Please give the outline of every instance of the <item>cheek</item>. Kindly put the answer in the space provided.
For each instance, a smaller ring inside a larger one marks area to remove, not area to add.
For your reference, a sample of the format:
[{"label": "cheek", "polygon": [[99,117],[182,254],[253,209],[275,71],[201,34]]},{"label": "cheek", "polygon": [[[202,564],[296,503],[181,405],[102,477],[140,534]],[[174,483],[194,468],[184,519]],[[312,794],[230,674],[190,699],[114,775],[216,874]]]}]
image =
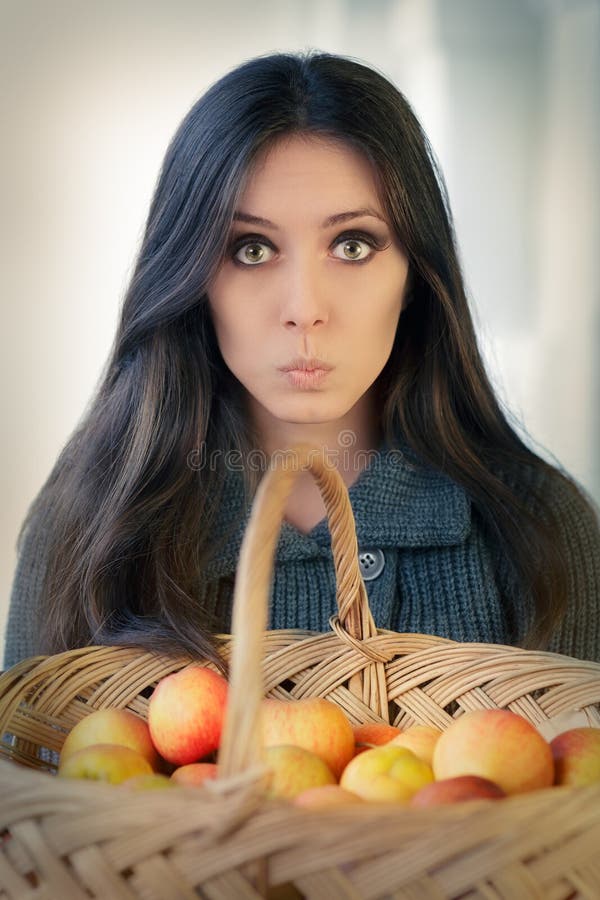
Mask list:
[{"label": "cheek", "polygon": [[261,338],[261,330],[255,317],[248,315],[240,315],[239,311],[229,308],[224,309],[214,304],[211,309],[212,320],[218,346],[222,356],[227,366],[235,375],[243,380],[244,376],[251,377],[256,368],[260,358]]},{"label": "cheek", "polygon": [[395,287],[380,292],[378,296],[371,294],[371,301],[361,314],[354,318],[353,324],[357,340],[370,343],[374,352],[379,353],[389,344],[393,342],[403,306],[403,302],[396,283]]},{"label": "cheek", "polygon": [[249,286],[247,279],[241,279],[237,273],[231,272],[229,267],[218,275],[207,292],[209,312],[218,338],[224,342],[231,343],[242,342],[246,335],[251,335],[258,330],[258,323],[261,317],[261,311],[256,302],[256,290]]},{"label": "cheek", "polygon": [[354,345],[356,349],[356,358],[364,360],[363,373],[368,369],[371,375],[375,372],[379,373],[389,358],[392,351],[397,330],[399,326],[402,304],[395,293],[395,297],[387,297],[377,310],[377,304],[372,305],[365,316],[357,317],[354,327]]}]

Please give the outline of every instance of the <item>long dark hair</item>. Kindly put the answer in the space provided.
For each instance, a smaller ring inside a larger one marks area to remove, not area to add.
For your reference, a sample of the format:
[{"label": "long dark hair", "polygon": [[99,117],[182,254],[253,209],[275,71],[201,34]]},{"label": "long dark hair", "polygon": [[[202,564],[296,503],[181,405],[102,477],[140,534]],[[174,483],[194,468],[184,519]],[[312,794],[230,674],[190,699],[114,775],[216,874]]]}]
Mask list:
[{"label": "long dark hair", "polygon": [[399,433],[423,460],[452,477],[468,491],[477,515],[510,576],[503,588],[507,615],[518,621],[517,596],[531,612],[529,633],[514,638],[541,647],[563,616],[567,599],[567,572],[550,504],[540,494],[535,517],[521,498],[520,471],[550,469],[522,443],[498,404],[482,364],[463,285],[445,189],[426,137],[405,98],[384,76],[357,61],[321,52],[271,54],[244,63],[214,84],[185,117],[169,145],[151,204],[143,240],[126,295],[113,348],[86,414],[65,447],[29,513],[28,520],[43,508],[51,523],[51,544],[42,607],[46,651],[54,652],[88,643],[134,643],[218,659],[211,635],[220,625],[202,604],[202,573],[210,554],[210,536],[219,505],[221,477],[212,467],[194,468],[187,463],[195,448],[248,451],[250,442],[237,383],[222,360],[208,311],[206,289],[223,259],[238,199],[257,156],[281,135],[302,132],[340,139],[360,151],[373,163],[390,222],[409,257],[412,283],[411,302],[403,313],[391,356],[377,382],[385,434],[391,442]]}]

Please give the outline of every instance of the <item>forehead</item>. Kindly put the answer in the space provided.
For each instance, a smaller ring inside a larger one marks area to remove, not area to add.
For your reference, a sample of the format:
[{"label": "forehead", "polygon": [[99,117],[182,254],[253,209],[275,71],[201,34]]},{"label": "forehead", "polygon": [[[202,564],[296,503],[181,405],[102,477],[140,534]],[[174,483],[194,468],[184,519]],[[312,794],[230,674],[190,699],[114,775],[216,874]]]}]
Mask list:
[{"label": "forehead", "polygon": [[341,140],[313,135],[297,134],[279,138],[259,156],[248,173],[242,191],[240,205],[244,211],[260,215],[258,207],[285,207],[289,204],[314,207],[317,203],[320,211],[331,212],[330,205],[351,204],[347,208],[371,205],[382,211],[376,174],[371,162],[359,151]]}]

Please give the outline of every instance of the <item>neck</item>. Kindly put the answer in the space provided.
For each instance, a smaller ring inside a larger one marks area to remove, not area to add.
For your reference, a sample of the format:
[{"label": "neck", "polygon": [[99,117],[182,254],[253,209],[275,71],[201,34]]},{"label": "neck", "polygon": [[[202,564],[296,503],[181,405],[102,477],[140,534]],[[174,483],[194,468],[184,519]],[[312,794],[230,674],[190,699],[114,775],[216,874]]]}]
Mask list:
[{"label": "neck", "polygon": [[337,468],[347,485],[351,484],[368,462],[370,452],[378,449],[382,434],[376,410],[368,395],[364,395],[347,414],[338,420],[321,423],[305,423],[289,422],[273,418],[263,407],[252,410],[252,418],[258,437],[260,449],[269,457],[276,451],[282,452],[299,443],[305,443],[326,451],[328,460]]}]

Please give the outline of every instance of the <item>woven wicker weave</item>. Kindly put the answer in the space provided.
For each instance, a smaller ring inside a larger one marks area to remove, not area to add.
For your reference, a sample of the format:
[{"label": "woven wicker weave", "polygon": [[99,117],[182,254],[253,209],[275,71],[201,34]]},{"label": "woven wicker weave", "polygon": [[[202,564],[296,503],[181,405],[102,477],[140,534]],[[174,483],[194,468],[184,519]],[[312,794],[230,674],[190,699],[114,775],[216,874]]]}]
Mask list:
[{"label": "woven wicker weave", "polygon": [[[223,656],[230,661],[230,704],[219,760],[220,779],[210,787],[131,793],[125,788],[49,777],[52,770],[68,729],[91,710],[108,706],[125,707],[145,717],[150,690],[162,676],[190,664],[189,658],[164,658],[139,649],[94,647],[24,661],[0,677],[0,893],[0,899],[56,900],[86,898],[164,900],[205,897],[215,900],[268,897],[272,900],[352,898],[545,898],[600,897],[600,787],[549,789],[496,801],[480,801],[432,810],[412,810],[380,804],[311,811],[264,799],[256,710],[264,692],[280,698],[324,696],[340,704],[352,721],[390,721],[403,727],[418,721],[444,728],[465,710],[496,707],[513,709],[544,730],[556,716],[578,710],[579,721],[600,726],[600,665],[558,655],[494,645],[462,644],[432,636],[376,631],[358,567],[354,525],[347,492],[339,476],[305,448],[298,448],[298,466],[280,465],[265,476],[257,494],[241,552],[234,601],[233,635],[221,637]],[[337,578],[339,612],[328,635],[294,631],[264,632],[273,558],[287,494],[301,467],[311,467],[327,506]]]}]

